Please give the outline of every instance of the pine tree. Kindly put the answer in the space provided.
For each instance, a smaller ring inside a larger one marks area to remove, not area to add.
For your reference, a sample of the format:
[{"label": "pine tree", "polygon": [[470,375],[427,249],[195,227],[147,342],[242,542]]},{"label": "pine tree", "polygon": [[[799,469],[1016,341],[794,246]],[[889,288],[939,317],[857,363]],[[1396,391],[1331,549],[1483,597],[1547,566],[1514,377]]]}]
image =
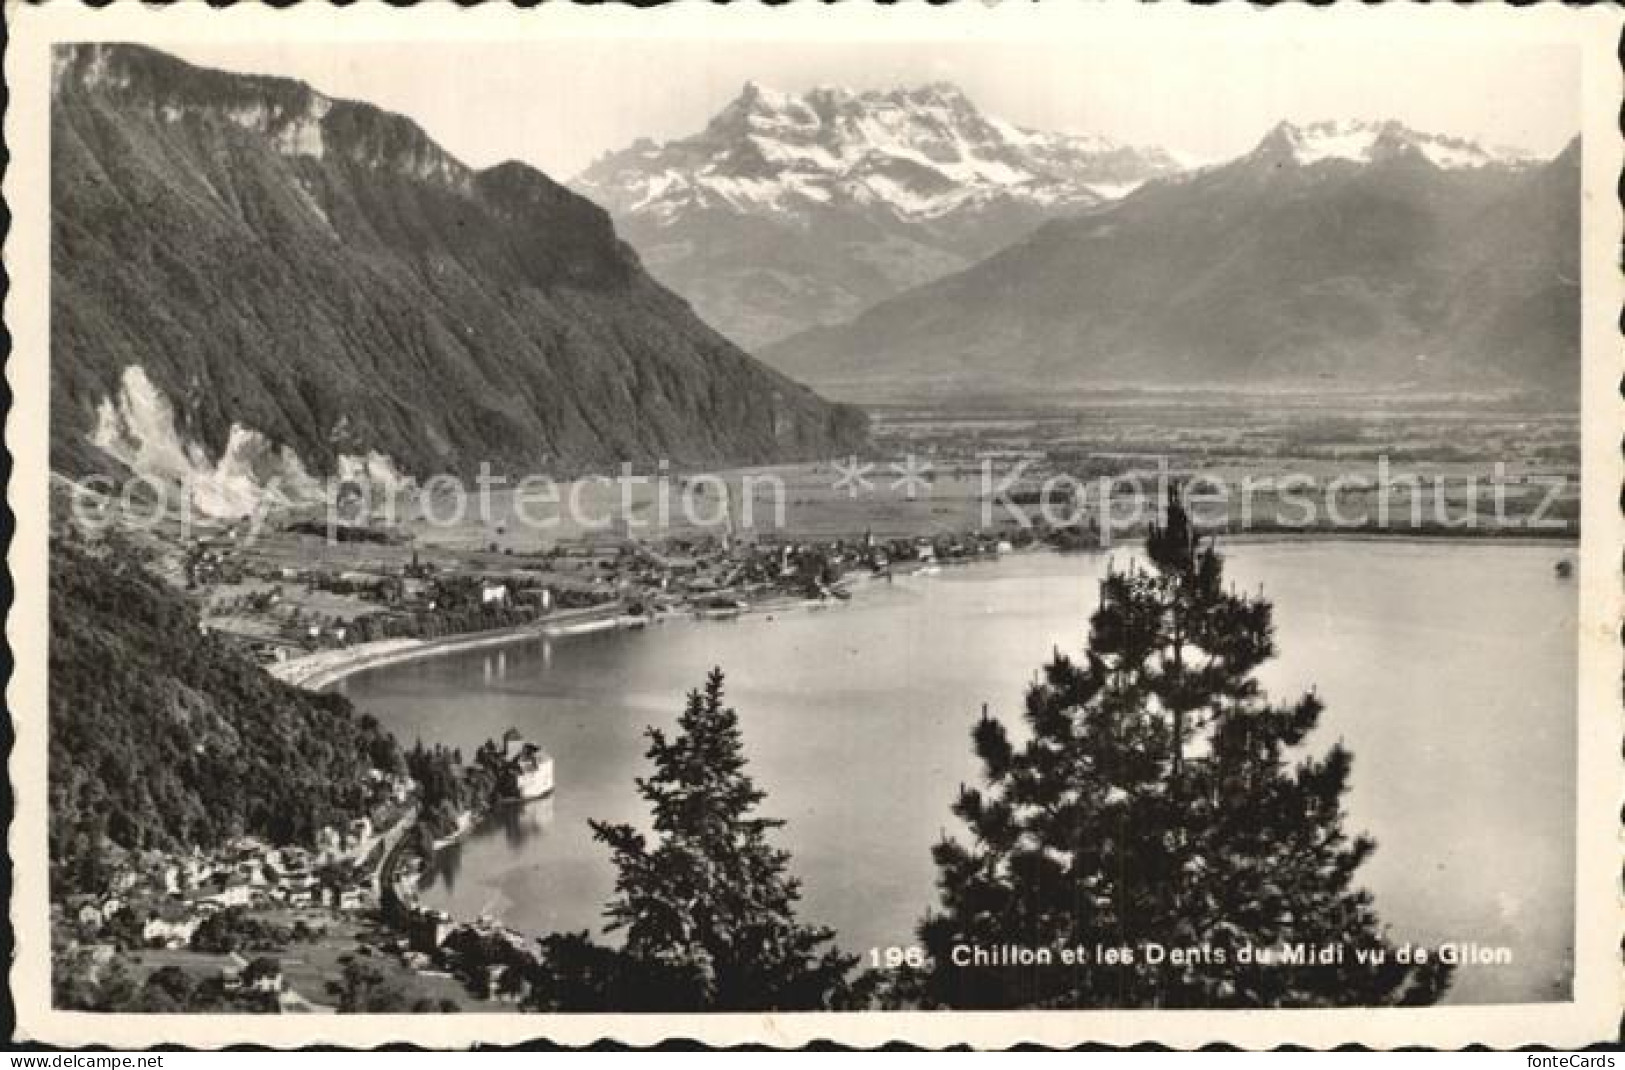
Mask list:
[{"label": "pine tree", "polygon": [[[1319,721],[1323,705],[1312,692],[1287,705],[1271,705],[1252,675],[1275,651],[1270,603],[1228,590],[1212,540],[1203,547],[1177,497],[1171,494],[1164,524],[1153,526],[1146,543],[1148,565],[1108,572],[1081,663],[1057,653],[1026,697],[1027,738],[1018,750],[1003,724],[984,713],[971,734],[987,780],[985,789],[963,787],[953,808],[975,837],[970,847],[946,837],[934,847],[943,907],[920,925],[932,965],[901,985],[911,998],[929,1005],[969,1007],[1257,1007],[1431,1003],[1449,984],[1447,967],[1401,963],[1355,873],[1376,846],[1370,838],[1345,834],[1340,801],[1348,785],[1352,756],[1340,743],[1318,758],[1300,748]],[[1243,951],[1294,947],[1342,949],[1338,964],[1241,963]],[[1012,946],[1051,952],[1052,963],[955,965],[953,955]],[[1186,961],[1147,961],[1152,946],[1186,950]],[[1134,960],[1108,961],[1101,949],[1126,949]],[[1063,947],[1083,953],[1076,965],[1061,959]]]},{"label": "pine tree", "polygon": [[[723,704],[723,673],[713,669],[702,690],[691,692],[674,738],[652,727],[648,732],[654,774],[635,783],[653,813],[653,842],[631,826],[591,822],[596,838],[609,845],[618,873],[615,897],[609,905],[610,929],[625,932],[622,955],[607,955],[574,936],[553,948],[556,970],[578,964],[586,987],[616,989],[598,998],[620,1000],[620,1006],[672,1010],[813,1010],[845,1006],[861,997],[848,976],[857,960],[830,947],[832,930],[800,923],[795,914],[800,882],[788,874],[789,854],[770,845],[768,834],[784,823],[755,814],[765,796],[747,774],[737,713]],[[571,981],[554,977],[547,981],[555,1006],[581,1005],[582,993],[571,993]]]}]

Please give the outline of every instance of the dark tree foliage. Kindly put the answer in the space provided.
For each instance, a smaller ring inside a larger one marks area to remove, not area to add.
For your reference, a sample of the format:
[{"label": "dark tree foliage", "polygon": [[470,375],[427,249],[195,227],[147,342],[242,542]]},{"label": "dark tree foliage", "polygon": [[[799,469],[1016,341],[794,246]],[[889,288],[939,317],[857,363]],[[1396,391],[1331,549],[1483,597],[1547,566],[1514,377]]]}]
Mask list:
[{"label": "dark tree foliage", "polygon": [[[972,735],[985,770],[986,788],[963,788],[954,808],[973,834],[969,847],[947,837],[933,849],[943,904],[920,928],[932,965],[900,986],[917,1002],[958,1007],[1277,1007],[1430,1003],[1447,987],[1448,969],[1398,963],[1368,893],[1354,885],[1355,872],[1375,847],[1371,839],[1345,834],[1341,806],[1351,766],[1351,754],[1339,744],[1317,758],[1299,748],[1321,718],[1322,704],[1312,692],[1287,705],[1273,705],[1252,676],[1275,652],[1270,603],[1225,589],[1221,560],[1211,543],[1202,547],[1175,495],[1147,541],[1148,564],[1104,578],[1083,662],[1057,654],[1026,697],[1026,740],[1018,748],[1001,722],[983,715]],[[954,948],[1012,946],[1056,951],[1054,963],[1003,967],[952,964]],[[1241,948],[1279,948],[1342,946],[1345,959],[1337,965],[1242,965]],[[1149,945],[1202,951],[1200,961],[1151,966],[1142,951]],[[1133,963],[1105,964],[1093,950],[1104,947],[1137,950]],[[1092,961],[1069,966],[1058,959],[1061,947],[1086,948]],[[1357,961],[1356,948],[1382,961]]]},{"label": "dark tree foliage", "polygon": [[[140,993],[126,963],[118,956],[104,964],[98,964],[90,953],[83,951],[72,951],[54,957],[52,973],[52,1006],[59,1009],[106,1012],[130,1010],[136,1006]],[[163,1003],[161,995],[156,1001]]]},{"label": "dark tree foliage", "polygon": [[388,976],[378,964],[352,957],[345,963],[339,980],[328,982],[327,988],[341,1013],[402,1013],[411,1009],[415,1000],[413,995],[397,978]]},{"label": "dark tree foliage", "polygon": [[803,924],[795,915],[800,882],[789,874],[789,855],[771,845],[767,835],[784,822],[755,815],[764,795],[747,774],[737,713],[723,703],[723,674],[714,669],[702,690],[691,692],[675,738],[649,728],[653,776],[638,779],[637,788],[652,810],[653,840],[630,826],[592,822],[596,837],[610,846],[618,873],[615,897],[606,910],[612,929],[625,932],[625,949],[598,948],[583,934],[544,939],[545,965],[532,983],[532,1003],[552,1009],[747,1010],[814,1010],[849,1006],[862,1001],[867,985],[848,979],[857,960],[829,946],[835,934],[828,928]]},{"label": "dark tree foliage", "polygon": [[150,1011],[178,1010],[186,1008],[192,1000],[193,986],[191,978],[177,966],[169,965],[160,968],[149,975],[144,986],[144,994],[147,1007]]},{"label": "dark tree foliage", "polygon": [[179,966],[169,965],[153,970],[139,986],[129,965],[121,956],[100,964],[91,952],[81,949],[54,955],[52,971],[52,1005],[59,1010],[129,1013],[198,1013],[202,1012],[273,1013],[278,1009],[275,996],[250,991],[226,992],[217,976],[196,981]]},{"label": "dark tree foliage", "polygon": [[285,949],[294,939],[290,928],[265,921],[241,907],[230,907],[211,914],[198,925],[191,938],[190,947],[196,951],[219,954],[234,952],[276,950]]},{"label": "dark tree foliage", "polygon": [[461,815],[482,816],[510,790],[511,777],[499,743],[488,739],[476,750],[473,762],[465,764],[461,750],[440,744],[427,747],[420,740],[404,755],[403,766],[419,787],[420,818],[417,826],[421,851],[431,853],[434,839],[455,832]]},{"label": "dark tree foliage", "polygon": [[532,971],[530,992],[525,1002],[530,1009],[556,1011],[641,1013],[682,1010],[701,1010],[693,982],[693,973],[686,964],[637,958],[625,951],[596,943],[586,931],[578,933],[550,934],[540,940],[541,959],[538,967]]},{"label": "dark tree foliage", "polygon": [[103,890],[106,843],[126,849],[210,847],[245,832],[279,843],[310,841],[318,829],[367,813],[367,771],[394,747],[373,719],[356,716],[343,696],[308,694],[273,679],[232,646],[200,631],[197,617],[183,599],[136,565],[62,541],[53,541],[50,560],[49,715],[50,844],[54,893]]}]

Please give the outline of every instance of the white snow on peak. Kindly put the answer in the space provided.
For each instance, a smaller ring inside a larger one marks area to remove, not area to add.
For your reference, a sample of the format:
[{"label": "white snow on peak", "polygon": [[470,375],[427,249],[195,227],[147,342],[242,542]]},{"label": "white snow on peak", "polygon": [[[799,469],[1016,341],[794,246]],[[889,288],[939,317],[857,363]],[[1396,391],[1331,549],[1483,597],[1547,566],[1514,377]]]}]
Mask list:
[{"label": "white snow on peak", "polygon": [[1265,145],[1277,142],[1286,144],[1297,163],[1308,166],[1328,160],[1341,160],[1367,164],[1384,156],[1409,150],[1419,153],[1436,167],[1449,170],[1496,166],[1517,166],[1529,162],[1526,156],[1510,150],[1487,150],[1473,141],[1437,134],[1418,132],[1394,121],[1376,122],[1344,120],[1319,122],[1304,126],[1282,123],[1265,138]]},{"label": "white snow on peak", "polygon": [[1300,163],[1311,164],[1327,159],[1342,159],[1360,162],[1369,162],[1380,130],[1369,125],[1357,123],[1321,123],[1304,129],[1290,128],[1290,132],[1294,137],[1294,154]]},{"label": "white snow on peak", "polygon": [[792,94],[750,83],[697,134],[657,146],[644,140],[599,159],[577,178],[576,185],[617,211],[670,219],[692,208],[724,208],[737,212],[791,214],[842,204],[887,209],[902,216],[928,219],[1002,198],[1040,206],[1088,205],[1128,192],[1149,178],[1178,171],[1179,164],[1166,152],[1123,147],[1099,136],[1032,131],[981,113],[959,88],[945,82],[890,90],[854,90],[826,85]]}]

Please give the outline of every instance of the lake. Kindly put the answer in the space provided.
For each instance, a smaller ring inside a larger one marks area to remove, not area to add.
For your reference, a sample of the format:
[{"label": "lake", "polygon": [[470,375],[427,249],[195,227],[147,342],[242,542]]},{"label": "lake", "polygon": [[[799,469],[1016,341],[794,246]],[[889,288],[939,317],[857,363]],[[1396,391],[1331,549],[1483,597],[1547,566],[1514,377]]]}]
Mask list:
[{"label": "lake", "polygon": [[[513,725],[555,755],[558,790],[550,801],[504,811],[441,856],[423,884],[423,900],[467,919],[487,912],[524,931],[599,929],[615,876],[605,847],[593,841],[586,820],[646,822],[632,779],[647,772],[645,725],[673,726],[686,694],[719,664],[741,719],[750,772],[768,795],[763,812],[789,822],[778,834],[804,884],[803,918],[835,927],[846,950],[912,943],[915,923],[936,897],[929,844],[963,829],[948,809],[959,784],[979,777],[968,733],[983,704],[1011,724],[1019,721],[1023,690],[1054,649],[1081,651],[1107,555],[1026,554],[867,586],[850,602],[724,621],[675,620],[643,630],[567,637],[441,657],[361,674],[335,685],[409,743],[416,737],[472,749]],[[1275,605],[1279,657],[1260,674],[1271,695],[1285,699],[1315,685],[1327,708],[1310,748],[1344,740],[1355,757],[1346,828],[1373,834],[1379,848],[1361,872],[1396,940],[1510,947],[1513,964],[1459,969],[1451,1001],[1494,1002],[1567,998],[1573,946],[1577,582],[1553,576],[1566,547],[1384,541],[1243,543],[1224,548],[1228,575],[1241,590],[1262,589]]]}]

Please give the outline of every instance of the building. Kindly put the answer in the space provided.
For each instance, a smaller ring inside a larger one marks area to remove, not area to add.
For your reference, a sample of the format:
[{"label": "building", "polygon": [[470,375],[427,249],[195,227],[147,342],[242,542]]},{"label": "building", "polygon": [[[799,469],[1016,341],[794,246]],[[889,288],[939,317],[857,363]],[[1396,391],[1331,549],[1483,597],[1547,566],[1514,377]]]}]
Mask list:
[{"label": "building", "polygon": [[147,919],[143,927],[142,937],[144,944],[174,949],[187,947],[200,923],[200,918],[170,904],[164,904],[157,913]]},{"label": "building", "polygon": [[246,882],[234,879],[227,879],[209,888],[204,889],[193,896],[192,905],[196,910],[215,911],[232,907],[248,906],[254,898],[254,887]]},{"label": "building", "polygon": [[490,967],[487,975],[486,996],[488,1000],[512,1003],[518,1002],[524,994],[525,983],[518,974],[513,974],[513,980],[509,979],[510,967],[504,964],[498,964]]},{"label": "building", "polygon": [[309,877],[312,864],[312,855],[300,847],[287,846],[267,855],[266,864],[275,880],[284,884],[293,884],[304,880]]},{"label": "building", "polygon": [[251,887],[264,886],[267,882],[263,859],[255,857],[239,860],[233,868],[232,877],[234,882],[247,884]]},{"label": "building", "polygon": [[449,916],[442,911],[430,909],[418,909],[409,917],[408,934],[411,948],[417,952],[432,953],[440,948],[453,930],[454,926]]},{"label": "building", "polygon": [[183,861],[180,867],[180,883],[183,889],[193,889],[201,887],[215,876],[215,865],[199,853],[195,853]]},{"label": "building", "polygon": [[92,896],[76,896],[68,901],[68,910],[69,916],[75,919],[79,924],[95,928],[100,928],[104,920],[102,909]]},{"label": "building", "polygon": [[[323,826],[316,835],[316,853],[318,858],[324,861],[330,861],[343,853],[343,843],[342,836],[337,829],[331,826]],[[268,864],[273,864],[269,858]]]},{"label": "building", "polygon": [[263,857],[271,848],[267,842],[257,837],[245,835],[236,838],[229,844],[227,849],[231,857],[238,860],[253,857]]},{"label": "building", "polygon": [[157,881],[165,895],[176,896],[183,892],[181,868],[174,864],[167,864],[158,871]]},{"label": "building", "polygon": [[370,904],[371,897],[365,889],[357,886],[352,886],[337,890],[336,901],[335,905],[341,910],[359,910],[366,909]]},{"label": "building", "polygon": [[222,987],[226,992],[235,992],[241,990],[243,983],[243,972],[248,964],[239,953],[233,952],[228,954],[227,962],[220,967],[220,979]]},{"label": "building", "polygon": [[517,600],[533,606],[542,613],[548,613],[552,608],[553,597],[551,589],[547,587],[534,587],[520,590],[514,596]]},{"label": "building", "polygon": [[279,965],[273,972],[263,972],[248,971],[249,976],[245,974],[245,982],[252,991],[268,994],[277,994],[282,992],[284,987],[284,978]]},{"label": "building", "polygon": [[512,798],[523,800],[537,799],[551,793],[554,787],[552,758],[535,744],[523,739],[516,730],[510,729],[503,737],[506,772],[509,782],[504,785],[505,794]]}]

